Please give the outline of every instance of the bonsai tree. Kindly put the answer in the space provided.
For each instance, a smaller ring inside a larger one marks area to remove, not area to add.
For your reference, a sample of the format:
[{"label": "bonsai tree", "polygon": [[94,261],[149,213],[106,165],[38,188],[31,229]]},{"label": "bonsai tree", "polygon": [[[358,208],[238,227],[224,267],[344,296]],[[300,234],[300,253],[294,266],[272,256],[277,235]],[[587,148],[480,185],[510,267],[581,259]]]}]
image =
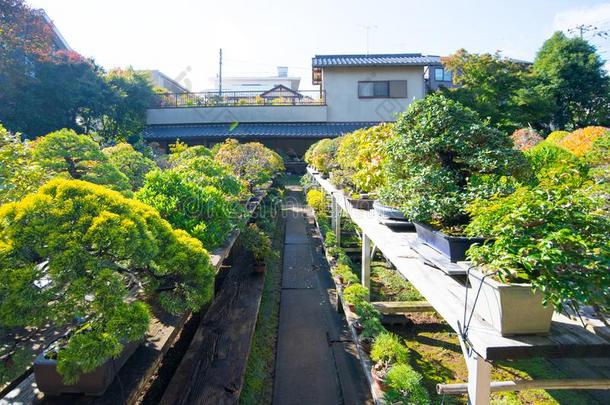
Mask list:
[{"label": "bonsai tree", "polygon": [[471,248],[468,253],[471,260],[485,271],[496,272],[501,280],[511,282],[530,282],[534,288],[543,291],[547,299],[559,307],[565,301],[594,305],[605,310],[610,310],[610,221],[608,214],[607,194],[586,175],[574,167],[566,166],[555,166],[550,168],[535,187],[521,186],[511,195],[476,199],[467,210],[473,218],[467,229],[468,234],[484,235],[493,238],[494,242]]},{"label": "bonsai tree", "polygon": [[175,227],[186,231],[194,237],[200,240],[207,249],[215,248],[225,241],[235,224],[239,222],[237,204],[226,199],[223,193],[213,186],[207,186],[203,187],[193,182],[183,173],[175,169],[169,169],[164,171],[156,170],[149,173],[142,188],[136,194],[137,199],[157,209],[159,213]]},{"label": "bonsai tree", "polygon": [[51,173],[78,180],[83,180],[106,186],[117,191],[127,191],[131,189],[127,176],[111,163],[95,141],[86,135],[78,135],[73,130],[63,129],[38,139],[34,144],[34,157],[43,169],[50,171]]},{"label": "bonsai tree", "polygon": [[329,175],[331,171],[337,168],[337,164],[336,157],[340,140],[340,138],[329,139],[323,139],[313,144],[308,150],[305,155],[305,161],[310,165],[325,175]]},{"label": "bonsai tree", "polygon": [[126,343],[142,339],[148,329],[150,313],[146,301],[156,301],[170,313],[179,313],[187,309],[197,310],[211,298],[214,273],[207,253],[198,240],[190,237],[183,231],[175,230],[152,208],[137,201],[125,198],[119,193],[84,181],[55,179],[20,201],[6,204],[0,208],[0,291],[0,327],[38,327],[50,322],[59,328],[74,326],[74,319],[81,317],[84,321],[57,355],[58,369],[67,383],[74,383],[80,374],[91,371],[111,357],[118,356]]},{"label": "bonsai tree", "polygon": [[47,180],[48,174],[33,159],[31,146],[29,143],[23,142],[18,134],[11,134],[0,124],[0,204],[13,201],[19,200],[27,194],[35,191]]},{"label": "bonsai tree", "polygon": [[245,248],[252,253],[257,264],[264,264],[267,258],[268,258],[273,254],[271,240],[262,230],[260,230],[256,224],[249,224],[241,234],[240,239],[243,246]]},{"label": "bonsai tree", "polygon": [[533,128],[523,128],[521,129],[515,130],[511,136],[515,148],[522,151],[526,151],[530,149],[538,144],[544,140]]},{"label": "bonsai tree", "polygon": [[103,149],[102,151],[109,161],[113,165],[128,178],[132,191],[136,191],[141,188],[144,182],[145,175],[149,172],[157,168],[155,162],[147,158],[141,153],[137,151],[129,143],[120,143],[117,145]]},{"label": "bonsai tree", "polygon": [[387,180],[385,199],[402,208],[407,216],[413,220],[428,223],[449,233],[460,234],[469,220],[465,207],[467,203],[477,197],[485,198],[500,192],[506,192],[505,185],[511,192],[510,182],[500,181],[503,176],[524,176],[527,171],[527,163],[521,151],[513,149],[513,143],[506,134],[486,125],[475,112],[439,94],[433,94],[411,104],[408,109],[398,120],[395,126],[396,136],[387,143],[386,152],[388,157]]},{"label": "bonsai tree", "polygon": [[368,289],[360,284],[354,284],[345,288],[343,295],[344,300],[349,304],[356,305],[362,302],[367,300],[369,293]]},{"label": "bonsai tree", "polygon": [[[212,186],[218,189],[230,199],[247,199],[248,195],[247,188],[247,183],[234,175],[230,168],[208,156],[201,155],[178,161],[175,166],[174,170],[185,177],[190,181],[201,187]],[[182,155],[186,155],[185,151]]]},{"label": "bonsai tree", "polygon": [[[337,161],[341,171],[346,173],[349,177],[353,186],[352,191],[362,193],[372,193],[377,191],[384,183],[383,163],[385,158],[385,144],[393,135],[393,124],[382,124],[377,126],[366,129],[361,129],[343,136],[337,151]],[[332,180],[335,172],[330,175]]]},{"label": "bonsai tree", "polygon": [[312,189],[307,192],[306,199],[308,205],[313,208],[313,209],[318,216],[325,216],[328,208],[328,202],[325,195],[322,191],[316,189]]},{"label": "bonsai tree", "polygon": [[266,147],[261,143],[253,142],[242,144],[233,139],[229,139],[218,148],[215,156],[215,160],[229,166],[238,177],[247,181],[251,187],[263,184],[272,178],[274,174],[284,170],[284,165],[283,160],[277,153]]},{"label": "bonsai tree", "polygon": [[370,355],[375,364],[372,370],[380,379],[385,379],[387,374],[391,367],[400,364],[408,364],[409,352],[406,346],[401,342],[399,337],[394,334],[387,332],[383,332],[376,337],[373,343]]},{"label": "bonsai tree", "polygon": [[386,377],[385,382],[389,389],[384,396],[386,402],[392,404],[399,403],[425,405],[431,403],[428,393],[422,383],[422,376],[417,372],[408,364],[397,364],[388,371]]}]

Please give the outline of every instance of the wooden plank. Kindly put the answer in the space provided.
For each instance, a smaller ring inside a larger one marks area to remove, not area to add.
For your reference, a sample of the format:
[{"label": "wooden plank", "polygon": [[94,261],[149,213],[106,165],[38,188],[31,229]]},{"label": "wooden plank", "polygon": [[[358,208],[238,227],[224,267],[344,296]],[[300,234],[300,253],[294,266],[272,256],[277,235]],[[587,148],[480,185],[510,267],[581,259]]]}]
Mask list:
[{"label": "wooden plank", "polygon": [[[610,379],[551,379],[547,380],[529,380],[503,381],[491,382],[490,389],[491,392],[506,392],[530,390],[534,389],[539,390],[564,390],[568,389],[572,390],[576,389],[597,390],[605,390],[610,389]],[[467,393],[467,384],[461,383],[455,384],[437,384],[437,394],[445,394],[458,395]]]},{"label": "wooden plank", "polygon": [[188,351],[168,386],[160,404],[225,404],[238,402],[250,350],[250,345],[256,322],[264,281],[264,275],[252,273],[252,265],[245,265],[245,260],[241,260],[231,271],[224,282],[223,287],[204,317]]},{"label": "wooden plank", "polygon": [[435,311],[434,307],[425,301],[398,301],[396,302],[372,302],[372,305],[382,314],[400,314],[404,313],[425,312],[433,312]]},{"label": "wooden plank", "polygon": [[[416,238],[415,232],[404,232],[384,226],[378,222],[373,212],[355,209],[350,205],[341,204],[345,197],[326,180],[320,179],[318,175],[314,177],[324,189],[335,194],[338,203],[356,224],[395,267],[400,274],[412,283],[421,294],[458,334],[464,323],[465,314],[469,315],[472,310],[474,293],[468,293],[469,301],[465,302],[466,284],[458,277],[450,276],[438,268],[443,266],[430,266],[410,245]],[[549,336],[537,336],[533,335],[510,337],[503,337],[486,322],[474,315],[469,328],[468,342],[484,360],[499,360],[538,357],[563,357],[568,358],[591,357],[610,357],[610,343],[604,339],[591,333],[576,322],[560,314],[555,313]]]}]

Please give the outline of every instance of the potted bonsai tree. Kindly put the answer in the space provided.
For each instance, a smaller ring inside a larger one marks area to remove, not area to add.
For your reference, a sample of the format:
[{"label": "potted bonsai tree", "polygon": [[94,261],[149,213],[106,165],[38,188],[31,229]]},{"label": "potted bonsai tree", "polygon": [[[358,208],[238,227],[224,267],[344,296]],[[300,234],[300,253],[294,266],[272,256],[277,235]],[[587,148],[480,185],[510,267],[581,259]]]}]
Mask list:
[{"label": "potted bonsai tree", "polygon": [[376,337],[372,346],[371,353],[371,359],[375,363],[371,370],[372,377],[376,385],[384,392],[387,388],[385,382],[388,372],[393,365],[400,364],[408,364],[409,353],[407,348],[400,340],[398,336],[388,332],[383,332]]},{"label": "potted bonsai tree", "polygon": [[522,152],[514,149],[512,142],[508,135],[486,125],[477,113],[440,94],[433,94],[411,104],[395,125],[396,136],[387,143],[386,151],[389,162],[387,183],[407,217],[414,221],[419,239],[454,261],[464,260],[466,251],[471,244],[484,241],[478,238],[465,237],[464,228],[469,223],[469,216],[465,209],[468,202],[476,198],[486,198],[498,193],[503,194],[513,190],[512,176],[525,176],[529,169]]},{"label": "potted bonsai tree", "polygon": [[266,260],[273,254],[271,240],[256,224],[252,223],[247,226],[242,233],[240,239],[243,247],[252,253],[254,260],[254,272],[259,273],[264,273],[266,270]]},{"label": "potted bonsai tree", "polygon": [[207,253],[200,242],[181,230],[175,230],[151,207],[98,185],[78,180],[53,180],[20,201],[3,205],[0,209],[0,287],[0,325],[4,327],[36,327],[51,322],[58,328],[66,328],[71,332],[35,360],[34,371],[39,390],[53,394],[75,392],[98,395],[104,391],[122,364],[144,337],[148,329],[150,314],[148,303],[153,301],[169,312],[177,314],[188,309],[198,309],[211,298],[214,272]]},{"label": "potted bonsai tree", "polygon": [[[348,200],[355,208],[369,210],[373,207],[374,197],[384,182],[384,144],[394,135],[391,124],[382,124],[371,128],[358,130],[343,136],[339,145],[337,153],[337,161],[340,169],[331,173],[331,180],[337,187],[345,190]],[[342,184],[333,178],[344,179]]]},{"label": "potted bonsai tree", "polygon": [[[559,310],[564,303],[591,305],[602,312],[610,310],[610,225],[607,184],[595,183],[585,171],[565,161],[560,164],[542,170],[538,184],[532,186],[522,185],[512,194],[474,201],[468,209],[473,221],[467,227],[467,233],[490,236],[495,242],[471,247],[468,256],[478,267],[470,272],[471,285],[481,288],[481,298],[474,309],[504,335],[527,333],[548,333],[554,304]],[[492,275],[483,279],[485,273]]]},{"label": "potted bonsai tree", "polygon": [[336,156],[338,147],[340,142],[340,138],[331,139],[327,138],[314,143],[308,150],[305,156],[305,161],[319,172],[323,178],[328,178],[332,170],[337,168]]},{"label": "potted bonsai tree", "polygon": [[367,300],[369,296],[369,290],[365,287],[360,284],[354,284],[345,288],[343,292],[343,299],[348,305],[351,311],[355,311],[356,306],[357,304]]}]

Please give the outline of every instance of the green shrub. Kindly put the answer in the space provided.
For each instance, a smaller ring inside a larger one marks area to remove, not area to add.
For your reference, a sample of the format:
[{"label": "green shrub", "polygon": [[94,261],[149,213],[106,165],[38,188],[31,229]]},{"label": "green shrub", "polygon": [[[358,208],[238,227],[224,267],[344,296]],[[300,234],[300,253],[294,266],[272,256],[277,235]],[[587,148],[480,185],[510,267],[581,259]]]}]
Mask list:
[{"label": "green shrub", "polygon": [[328,174],[338,166],[336,159],[337,152],[340,140],[340,138],[329,139],[323,139],[313,144],[308,150],[305,155],[305,160],[308,164],[324,174]]},{"label": "green shrub", "polygon": [[355,313],[359,316],[361,321],[364,321],[375,318],[379,319],[381,316],[380,312],[369,302],[365,301],[360,301],[355,304]]},{"label": "green shrub", "polygon": [[409,359],[409,352],[406,346],[401,342],[399,337],[394,334],[385,331],[377,336],[373,344],[371,352],[371,359],[375,362],[382,363],[386,365],[403,364],[407,364]]},{"label": "green shrub", "polygon": [[610,219],[604,209],[607,205],[603,195],[592,181],[577,170],[566,166],[553,169],[534,187],[521,186],[512,195],[477,200],[468,208],[473,219],[467,230],[470,235],[485,235],[493,238],[496,242],[470,248],[468,254],[471,260],[488,271],[497,271],[500,279],[507,281],[522,281],[531,282],[533,287],[544,292],[547,298],[559,307],[564,300],[571,300],[587,304],[596,304],[610,310]]},{"label": "green shrub", "polygon": [[[502,176],[514,176],[524,177],[529,174],[527,163],[521,152],[512,148],[513,144],[507,135],[486,125],[477,113],[439,94],[433,94],[411,104],[395,125],[396,136],[387,143],[386,152],[388,156],[387,175],[387,189],[383,198],[403,208],[406,215],[413,220],[430,223],[452,233],[460,233],[469,220],[465,208],[469,202],[477,197],[486,198],[499,191],[494,187],[490,189],[480,186],[484,183],[493,187]],[[482,183],[481,176],[489,179]],[[472,183],[478,183],[475,188]]]},{"label": "green shrub", "polygon": [[240,236],[240,239],[243,246],[245,248],[253,254],[256,261],[259,262],[264,262],[273,254],[271,239],[261,230],[260,230],[256,224],[249,224],[244,230]]},{"label": "green shrub", "polygon": [[136,198],[150,205],[159,211],[162,217],[168,220],[174,227],[185,230],[202,242],[207,249],[215,248],[224,242],[238,220],[236,216],[238,211],[236,203],[228,201],[220,190],[212,186],[202,187],[190,181],[186,176],[175,169],[170,169],[163,171],[158,170],[148,173],[144,185],[136,194]]},{"label": "green shrub", "polygon": [[76,134],[73,130],[63,129],[39,138],[33,143],[34,149],[33,154],[34,158],[40,165],[44,169],[55,175],[60,175],[78,180],[83,180],[106,186],[117,191],[131,191],[131,186],[126,175],[120,172],[118,168],[113,165],[102,151],[97,143],[88,136]]},{"label": "green shrub", "polygon": [[367,288],[359,284],[355,284],[353,285],[347,286],[343,292],[343,297],[345,301],[349,304],[355,305],[363,301],[367,300],[369,293]]},{"label": "green shrub", "polygon": [[334,268],[333,266],[332,272],[335,276],[339,276],[343,278],[343,282],[346,284],[355,284],[359,283],[359,279],[357,275],[352,271],[350,266],[344,263],[338,263]]},{"label": "green shrub", "polygon": [[590,166],[590,174],[595,181],[604,189],[607,195],[610,195],[610,132],[608,134],[597,139],[593,144],[588,152],[583,156],[583,160]]},{"label": "green shrub", "polygon": [[361,334],[361,338],[376,338],[380,334],[386,332],[385,326],[384,328],[379,317],[372,317],[362,321],[362,325],[364,329]]},{"label": "green shrub", "polygon": [[252,187],[263,184],[268,181],[277,173],[284,170],[284,164],[282,158],[274,151],[257,142],[253,142],[241,144],[236,139],[227,139],[223,144],[218,147],[215,156],[215,160],[224,164],[231,168],[234,174],[246,181]]},{"label": "green shrub", "polygon": [[[337,162],[342,172],[349,177],[349,184],[346,180],[346,188],[358,193],[372,193],[377,191],[385,182],[384,172],[385,148],[385,144],[394,134],[392,124],[382,124],[370,128],[357,130],[343,136],[337,150]],[[331,175],[331,181],[335,173],[334,171]]]},{"label": "green shrub", "polygon": [[[72,326],[75,316],[86,319],[80,333],[75,334],[58,354],[58,369],[68,383],[75,382],[79,374],[90,371],[120,352],[125,343],[143,338],[148,329],[149,311],[143,300],[157,298],[163,308],[176,314],[188,309],[197,310],[211,298],[214,274],[209,257],[201,243],[180,230],[175,230],[151,207],[89,182],[55,179],[20,201],[3,205],[0,209],[0,284],[0,327],[36,327],[51,323],[60,329]],[[138,289],[138,284],[144,289],[128,300],[129,288]]]},{"label": "green shrub", "polygon": [[309,206],[313,208],[316,214],[325,213],[328,207],[328,202],[324,193],[320,190],[312,189],[306,195],[306,201]]},{"label": "green shrub", "polygon": [[[233,174],[229,167],[207,156],[196,156],[191,158],[177,161],[175,161],[174,170],[184,176],[191,182],[196,184],[201,187],[212,186],[218,189],[229,199],[246,199],[249,195],[247,192],[247,183],[241,180]],[[180,155],[188,154],[192,148],[190,148]]]},{"label": "green shrub", "polygon": [[157,168],[155,162],[147,158],[141,153],[135,150],[130,144],[125,143],[121,143],[115,146],[106,148],[102,150],[110,162],[122,173],[128,178],[132,191],[137,191],[143,185],[146,174],[151,171]]},{"label": "green shrub", "polygon": [[408,364],[397,364],[390,368],[386,376],[385,382],[389,388],[384,397],[387,403],[394,404],[399,403],[407,405],[423,405],[431,403],[428,393],[422,384],[422,376],[418,373]]},{"label": "green shrub", "polygon": [[545,176],[545,174],[548,170],[556,167],[565,166],[575,167],[580,164],[579,159],[573,154],[567,150],[547,141],[544,141],[524,153],[531,166],[533,174],[540,178]]},{"label": "green shrub", "polygon": [[549,142],[553,143],[557,143],[571,133],[568,131],[553,131],[547,136],[546,140]]},{"label": "green shrub", "polygon": [[31,144],[22,141],[20,136],[9,133],[1,124],[0,126],[0,205],[7,202],[17,201],[29,193],[34,192],[48,179],[48,174],[33,158]]}]

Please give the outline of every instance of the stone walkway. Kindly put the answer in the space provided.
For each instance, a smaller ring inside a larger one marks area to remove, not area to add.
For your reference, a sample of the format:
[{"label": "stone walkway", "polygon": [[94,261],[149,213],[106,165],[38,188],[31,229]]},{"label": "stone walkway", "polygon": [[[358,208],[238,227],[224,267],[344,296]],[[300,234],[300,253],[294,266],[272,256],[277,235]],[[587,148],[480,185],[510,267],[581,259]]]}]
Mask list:
[{"label": "stone walkway", "polygon": [[319,237],[315,237],[313,215],[302,203],[302,193],[299,187],[288,187],[284,212],[287,216],[284,252],[283,275],[281,297],[274,393],[273,403],[277,405],[312,404],[320,405],[331,404],[363,404],[372,403],[365,377],[361,370],[357,353],[344,320],[336,311],[336,293],[323,253]]}]

